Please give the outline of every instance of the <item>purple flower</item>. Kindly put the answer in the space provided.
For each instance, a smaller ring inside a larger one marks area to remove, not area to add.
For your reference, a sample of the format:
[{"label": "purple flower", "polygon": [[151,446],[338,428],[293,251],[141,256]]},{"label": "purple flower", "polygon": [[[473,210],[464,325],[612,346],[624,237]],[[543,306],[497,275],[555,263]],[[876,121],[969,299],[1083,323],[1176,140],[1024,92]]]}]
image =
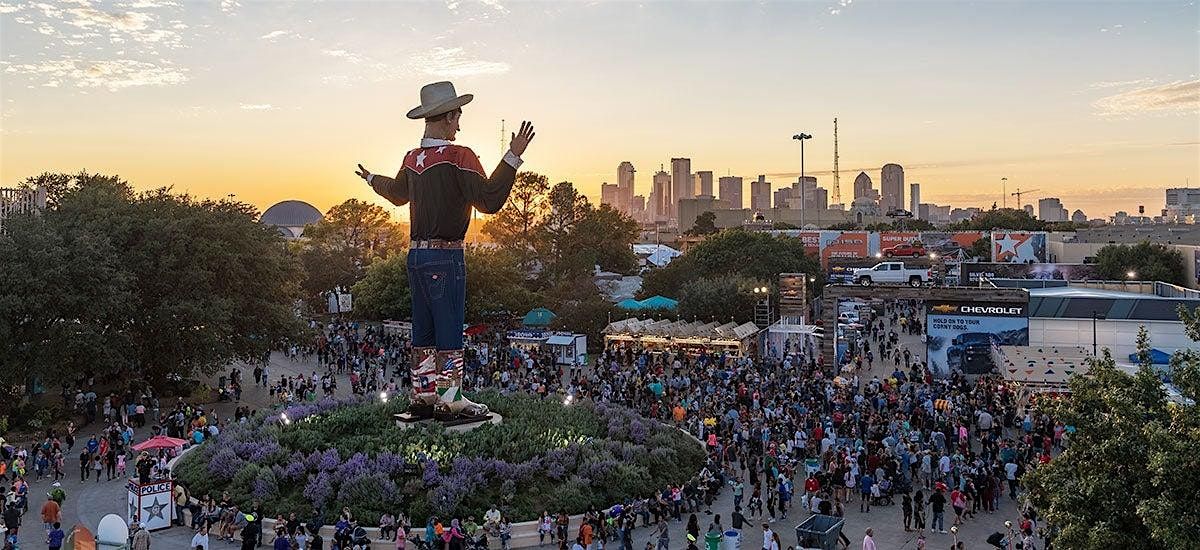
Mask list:
[{"label": "purple flower", "polygon": [[303,495],[316,509],[323,509],[333,495],[334,487],[333,489],[332,477],[328,472],[322,471],[313,476],[311,476],[303,491]]},{"label": "purple flower", "polygon": [[213,476],[223,481],[230,481],[241,469],[246,462],[238,457],[232,449],[226,447],[218,450],[214,454],[208,465],[208,472]]},{"label": "purple flower", "polygon": [[332,448],[325,451],[321,456],[318,468],[322,471],[332,471],[337,469],[341,464],[341,459],[337,449],[332,449]]}]

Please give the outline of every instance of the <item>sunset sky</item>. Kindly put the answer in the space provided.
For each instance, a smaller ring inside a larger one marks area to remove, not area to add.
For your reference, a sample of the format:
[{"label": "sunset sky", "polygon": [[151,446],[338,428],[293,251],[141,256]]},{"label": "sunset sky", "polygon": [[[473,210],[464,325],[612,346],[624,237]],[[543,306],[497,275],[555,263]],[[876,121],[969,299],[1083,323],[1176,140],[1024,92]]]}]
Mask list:
[{"label": "sunset sky", "polygon": [[843,196],[850,196],[854,177],[863,168],[879,183],[878,167],[891,161],[905,166],[907,183],[920,182],[924,202],[980,207],[1001,201],[1001,176],[1010,188],[1039,189],[1025,200],[1058,195],[1066,207],[1099,217],[1145,204],[1149,213],[1163,208],[1163,188],[1200,185],[1200,8],[1194,1],[1084,2],[813,1],[809,2],[531,2],[456,0],[445,2],[289,2],[156,0],[47,2],[0,0],[0,186],[46,171],[96,171],[123,175],[141,189],[167,185],[204,197],[230,195],[263,208],[283,199],[303,199],[323,210],[352,196],[382,202],[352,172],[357,162],[376,172],[394,173],[423,128],[405,117],[425,83],[448,78],[476,100],[466,107],[459,142],[472,147],[490,168],[500,158],[500,121],[534,120],[538,132],[522,168],[574,183],[595,200],[601,181],[615,182],[617,164],[628,159],[638,169],[637,192],[648,195],[652,173],[674,156],[691,157],[693,169],[753,178],[763,173],[778,186],[799,173],[799,148],[789,137],[802,130],[815,136],[806,146],[806,168],[826,187],[832,186],[832,118],[839,117]]}]

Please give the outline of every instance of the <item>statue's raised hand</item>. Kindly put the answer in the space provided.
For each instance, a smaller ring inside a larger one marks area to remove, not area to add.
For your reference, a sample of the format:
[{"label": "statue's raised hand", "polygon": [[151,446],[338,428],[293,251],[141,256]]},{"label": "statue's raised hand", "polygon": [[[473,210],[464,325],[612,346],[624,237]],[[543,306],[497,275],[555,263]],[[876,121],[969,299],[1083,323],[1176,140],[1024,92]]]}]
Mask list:
[{"label": "statue's raised hand", "polygon": [[522,156],[535,134],[532,123],[528,121],[523,121],[519,132],[513,133],[510,142],[510,151],[518,157]]}]

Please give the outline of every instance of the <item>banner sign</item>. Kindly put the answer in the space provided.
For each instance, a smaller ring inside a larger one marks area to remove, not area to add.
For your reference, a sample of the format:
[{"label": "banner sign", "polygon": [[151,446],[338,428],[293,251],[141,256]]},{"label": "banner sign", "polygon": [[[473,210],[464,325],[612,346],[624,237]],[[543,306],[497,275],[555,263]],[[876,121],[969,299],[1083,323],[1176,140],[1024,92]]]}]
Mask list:
[{"label": "banner sign", "polygon": [[1012,232],[996,231],[991,233],[992,243],[992,261],[1000,263],[1047,263],[1047,232]]},{"label": "banner sign", "polygon": [[956,371],[968,374],[982,374],[990,372],[995,368],[992,358],[992,347],[1003,345],[1028,345],[1029,338],[1028,308],[1026,304],[977,302],[961,302],[927,301],[927,326],[926,355],[929,368],[936,376],[945,377]]},{"label": "banner sign", "polygon": [[1094,264],[1054,264],[1046,263],[1024,264],[1000,263],[965,263],[960,265],[960,284],[966,286],[975,286],[982,277],[989,279],[1024,279],[1078,281],[1087,280],[1101,280],[1098,267]]}]

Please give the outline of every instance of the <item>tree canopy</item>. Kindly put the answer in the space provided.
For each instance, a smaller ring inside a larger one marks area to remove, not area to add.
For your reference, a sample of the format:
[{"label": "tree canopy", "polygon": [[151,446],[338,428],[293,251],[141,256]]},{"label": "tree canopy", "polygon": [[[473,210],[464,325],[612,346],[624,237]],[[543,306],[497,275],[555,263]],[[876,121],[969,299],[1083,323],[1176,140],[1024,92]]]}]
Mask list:
[{"label": "tree canopy", "polygon": [[386,258],[407,248],[409,236],[406,226],[392,221],[389,213],[383,207],[353,198],[330,208],[319,222],[305,228],[304,239],[292,245],[304,266],[303,290],[306,299],[312,304],[322,304],[324,294],[338,287],[349,288],[364,277],[369,266],[378,258]]},{"label": "tree canopy", "polygon": [[981,212],[973,217],[950,225],[947,229],[954,231],[964,231],[975,230],[988,231],[996,229],[1019,231],[1041,231],[1046,230],[1047,226],[1046,222],[1036,219],[1023,209],[1001,208]]},{"label": "tree canopy", "polygon": [[300,271],[275,229],[256,223],[257,213],[250,205],[229,201],[198,200],[162,189],[137,194],[119,177],[82,173],[37,176],[56,182],[55,201],[43,212],[18,215],[7,222],[0,242],[0,330],[0,368],[11,381],[38,380],[45,384],[71,381],[82,372],[161,383],[169,377],[211,372],[233,359],[257,357],[278,340],[295,334],[301,326],[294,310]]},{"label": "tree canopy", "polygon": [[1134,245],[1123,245],[1115,244],[1102,247],[1096,254],[1096,263],[1100,276],[1110,280],[1126,280],[1130,271],[1134,272],[1137,280],[1160,281],[1176,284],[1184,284],[1185,276],[1183,255],[1177,250],[1161,244],[1144,241]]},{"label": "tree canopy", "polygon": [[779,273],[804,273],[819,279],[814,288],[820,288],[823,277],[817,259],[805,254],[803,243],[798,239],[782,237],[739,229],[727,229],[709,237],[664,267],[654,269],[646,274],[639,296],[643,298],[658,294],[680,299],[680,317],[727,319],[731,318],[746,319],[753,309],[745,304],[753,304],[752,287],[767,284],[775,290]]},{"label": "tree canopy", "polygon": [[[1025,477],[1032,501],[1059,533],[1054,546],[1084,549],[1133,548],[1159,549],[1191,547],[1200,536],[1200,499],[1195,499],[1193,473],[1200,468],[1200,415],[1194,402],[1200,398],[1200,353],[1190,349],[1175,353],[1170,368],[1173,381],[1189,403],[1169,402],[1157,374],[1149,366],[1150,338],[1143,327],[1136,342],[1143,363],[1132,377],[1119,370],[1108,351],[1091,364],[1089,375],[1072,377],[1069,397],[1051,406],[1050,414],[1076,429],[1068,447],[1058,456]],[[1195,314],[1179,311],[1191,338],[1200,340],[1200,325]]]}]

